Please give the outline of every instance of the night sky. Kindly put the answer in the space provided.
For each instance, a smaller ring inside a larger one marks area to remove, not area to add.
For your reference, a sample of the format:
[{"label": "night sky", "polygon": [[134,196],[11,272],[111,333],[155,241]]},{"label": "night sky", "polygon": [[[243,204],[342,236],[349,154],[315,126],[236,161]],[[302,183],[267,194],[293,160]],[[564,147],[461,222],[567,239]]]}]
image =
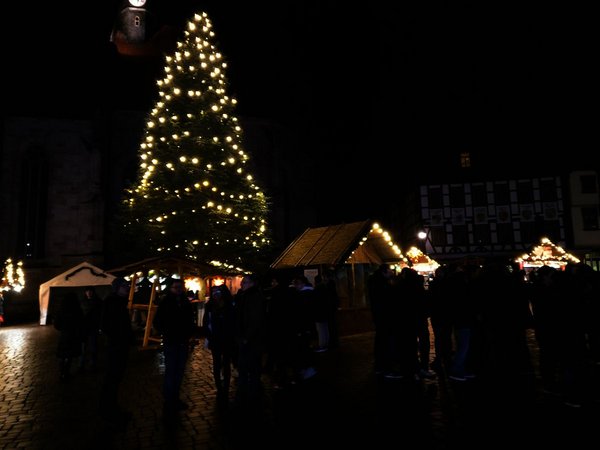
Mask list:
[{"label": "night sky", "polygon": [[[238,2],[181,0],[147,0],[163,24],[179,27],[193,10],[207,11],[213,22],[219,47],[229,62],[230,92],[239,99],[239,115],[270,120],[289,128],[296,137],[298,157],[312,161],[321,192],[338,199],[333,209],[330,201],[316,201],[318,225],[383,215],[392,191],[447,175],[459,151],[470,151],[475,164],[503,170],[519,164],[525,172],[539,169],[540,161],[556,151],[566,159],[544,161],[545,167],[595,164],[595,139],[591,132],[597,103],[595,58],[589,12],[539,2],[504,2],[495,7],[483,2],[431,2],[419,7],[387,6],[388,1],[372,0],[360,8],[350,8],[346,2],[320,1]],[[113,101],[134,109],[152,100],[155,68],[151,65],[131,67],[117,60],[109,38],[119,1],[47,2],[16,4],[12,27],[3,30],[5,55],[4,75],[9,81],[3,105],[4,114],[43,115],[48,113],[68,117],[85,117]],[[373,199],[369,202],[356,201],[358,195]]]}]

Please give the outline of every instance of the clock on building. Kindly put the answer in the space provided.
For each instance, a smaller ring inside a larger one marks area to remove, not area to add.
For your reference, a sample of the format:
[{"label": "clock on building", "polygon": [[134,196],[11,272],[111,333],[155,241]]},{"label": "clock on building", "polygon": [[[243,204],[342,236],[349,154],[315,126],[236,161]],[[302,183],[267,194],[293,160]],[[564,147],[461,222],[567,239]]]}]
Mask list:
[{"label": "clock on building", "polygon": [[146,0],[129,0],[129,2],[132,6],[139,7],[143,6],[146,2]]}]

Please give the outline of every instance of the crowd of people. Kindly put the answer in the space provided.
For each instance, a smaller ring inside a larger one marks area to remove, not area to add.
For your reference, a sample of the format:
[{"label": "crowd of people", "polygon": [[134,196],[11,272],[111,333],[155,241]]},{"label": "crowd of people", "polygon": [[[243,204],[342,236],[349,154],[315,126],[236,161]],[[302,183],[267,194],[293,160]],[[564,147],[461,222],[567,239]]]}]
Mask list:
[{"label": "crowd of people", "polygon": [[[234,296],[225,284],[211,285],[200,322],[193,299],[188,296],[182,278],[168,278],[164,290],[157,295],[157,308],[150,325],[160,337],[165,366],[163,392],[165,416],[170,417],[189,407],[179,395],[190,351],[202,338],[211,353],[215,387],[219,401],[229,401],[232,372],[237,376],[235,402],[246,409],[259,404],[262,390],[261,376],[266,371],[270,372],[278,388],[284,388],[313,377],[316,373],[312,353],[325,351],[339,344],[334,316],[339,304],[332,274],[328,271],[312,285],[306,277],[298,276],[286,282],[276,277],[271,278],[268,286],[263,287],[259,278],[252,274],[244,275]],[[141,317],[128,308],[131,284],[123,278],[113,280],[111,293],[102,300],[91,286],[86,288],[80,299],[75,292],[69,292],[61,299],[53,321],[55,328],[60,332],[57,349],[60,380],[66,382],[71,378],[75,361],[79,371],[96,370],[103,364],[104,378],[99,406],[101,414],[110,421],[125,423],[131,415],[119,405],[119,387],[125,375],[131,346],[135,341],[135,329],[140,328],[147,315]],[[102,341],[106,360],[99,364],[99,345]]]},{"label": "crowd of people", "polygon": [[311,378],[317,373],[313,353],[322,353],[339,344],[335,317],[339,302],[331,273],[327,272],[320,278],[316,278],[314,287],[305,276],[297,276],[290,280],[284,280],[276,276],[272,277],[268,286],[263,288],[258,277],[254,275],[243,276],[240,289],[233,296],[226,285],[212,286],[210,293],[210,298],[205,307],[203,327],[207,345],[212,354],[215,385],[220,399],[228,398],[232,365],[238,374],[236,400],[243,405],[257,404],[261,389],[261,373],[268,372],[274,382],[275,389],[282,389]]},{"label": "crowd of people", "polygon": [[[586,385],[586,367],[600,363],[599,276],[585,265],[568,266],[564,271],[544,266],[526,279],[522,271],[495,264],[481,266],[455,265],[439,267],[426,289],[423,277],[409,267],[396,274],[387,264],[381,264],[367,279],[367,293],[375,330],[373,356],[374,374],[388,380],[418,380],[441,377],[460,383],[479,377],[504,380],[534,374],[527,338],[527,330],[534,330],[540,353],[540,370],[544,391],[565,397],[566,405],[580,406]],[[336,315],[340,305],[333,271],[324,271],[311,282],[302,274],[285,280],[278,274],[262,281],[254,274],[243,275],[238,291],[233,294],[226,284],[210,285],[201,321],[181,279],[171,277],[157,297],[157,308],[151,325],[161,337],[165,364],[163,391],[165,417],[171,417],[188,408],[180,393],[190,351],[197,342],[203,341],[211,356],[213,377],[218,402],[229,402],[231,385],[235,385],[234,402],[244,409],[261,404],[263,375],[267,373],[274,389],[286,389],[310,379],[317,374],[316,355],[340,346]],[[60,332],[57,350],[60,380],[70,379],[73,361],[79,361],[78,370],[98,370],[99,336],[104,338],[106,358],[100,409],[105,418],[126,422],[130,415],[119,406],[119,387],[125,375],[130,347],[135,338],[128,302],[130,283],[122,278],[116,278],[109,295],[101,300],[90,286],[80,299],[73,293],[65,294],[53,323]]]},{"label": "crowd of people", "polygon": [[[369,297],[375,328],[374,363],[375,373],[389,379],[417,379],[442,376],[459,383],[478,377],[503,382],[535,374],[527,339],[528,330],[533,330],[540,352],[540,372],[545,392],[562,396],[568,406],[580,407],[588,381],[586,373],[591,365],[600,363],[600,286],[598,274],[585,264],[569,265],[562,271],[546,265],[527,277],[522,270],[501,264],[440,266],[425,291],[423,278],[411,268],[404,268],[398,275],[383,263],[371,276],[368,283]],[[436,357],[430,362],[430,344],[432,339]]]}]

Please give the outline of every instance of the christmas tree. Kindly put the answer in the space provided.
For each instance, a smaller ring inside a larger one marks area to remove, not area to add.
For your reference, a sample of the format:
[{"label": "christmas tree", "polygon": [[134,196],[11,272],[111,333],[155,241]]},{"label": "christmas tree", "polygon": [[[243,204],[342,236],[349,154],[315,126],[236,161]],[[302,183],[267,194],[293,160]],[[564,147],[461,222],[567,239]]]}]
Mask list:
[{"label": "christmas tree", "polygon": [[187,25],[183,38],[172,55],[167,56],[163,79],[158,80],[159,97],[148,117],[140,149],[140,166],[138,179],[133,187],[129,189],[125,205],[125,226],[129,237],[136,240],[152,255],[173,254],[189,257],[200,261],[246,268],[269,244],[266,231],[267,199],[248,170],[250,156],[243,150],[241,126],[234,114],[236,100],[227,95],[226,62],[213,43],[214,33],[207,14],[197,14]]}]

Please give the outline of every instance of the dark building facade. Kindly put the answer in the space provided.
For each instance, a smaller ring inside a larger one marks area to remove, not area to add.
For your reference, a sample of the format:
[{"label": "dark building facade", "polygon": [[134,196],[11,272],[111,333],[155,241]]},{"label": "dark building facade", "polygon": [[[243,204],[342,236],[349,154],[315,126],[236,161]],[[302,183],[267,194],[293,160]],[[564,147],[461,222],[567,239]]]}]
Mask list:
[{"label": "dark building facade", "polygon": [[579,250],[584,260],[596,270],[600,270],[600,191],[598,171],[588,169],[574,171],[569,174],[569,200],[571,224],[571,241],[575,249]]},{"label": "dark building facade", "polygon": [[494,181],[427,185],[420,188],[421,215],[424,229],[428,233],[427,250],[437,258],[469,254],[496,255],[510,254],[525,249],[538,240],[540,236],[547,236],[555,241],[565,241],[565,212],[561,177],[556,176],[500,180]]},{"label": "dark building facade", "polygon": [[426,251],[433,257],[441,261],[471,257],[510,259],[529,249],[544,237],[567,248],[593,267],[598,268],[598,252],[600,248],[598,177],[595,170],[572,171],[563,176],[557,175],[512,178],[422,185],[419,189],[420,225],[414,229],[426,231]]},{"label": "dark building facade", "polygon": [[104,232],[104,209],[102,145],[92,121],[56,119],[9,118],[3,122],[3,133],[1,173],[1,206],[4,213],[0,219],[0,227],[3,231],[0,243],[0,253],[26,259],[45,265],[61,265],[63,257],[94,259],[103,252]]},{"label": "dark building facade", "polygon": [[[12,316],[21,315],[34,320],[37,309],[39,285],[73,265],[86,261],[105,269],[130,262],[123,259],[126,254],[126,244],[117,239],[115,216],[125,188],[136,179],[139,162],[138,151],[147,113],[141,110],[119,110],[85,119],[8,117],[3,120],[0,153],[0,207],[4,213],[0,217],[0,256],[25,261],[26,287],[17,297],[18,301],[7,305]],[[275,252],[281,251],[292,238],[315,221],[310,206],[298,199],[314,186],[310,181],[310,171],[301,167],[308,160],[295,150],[289,130],[267,120],[255,119],[241,119],[246,135],[246,148],[251,156],[255,175],[269,196],[270,220]]]}]

